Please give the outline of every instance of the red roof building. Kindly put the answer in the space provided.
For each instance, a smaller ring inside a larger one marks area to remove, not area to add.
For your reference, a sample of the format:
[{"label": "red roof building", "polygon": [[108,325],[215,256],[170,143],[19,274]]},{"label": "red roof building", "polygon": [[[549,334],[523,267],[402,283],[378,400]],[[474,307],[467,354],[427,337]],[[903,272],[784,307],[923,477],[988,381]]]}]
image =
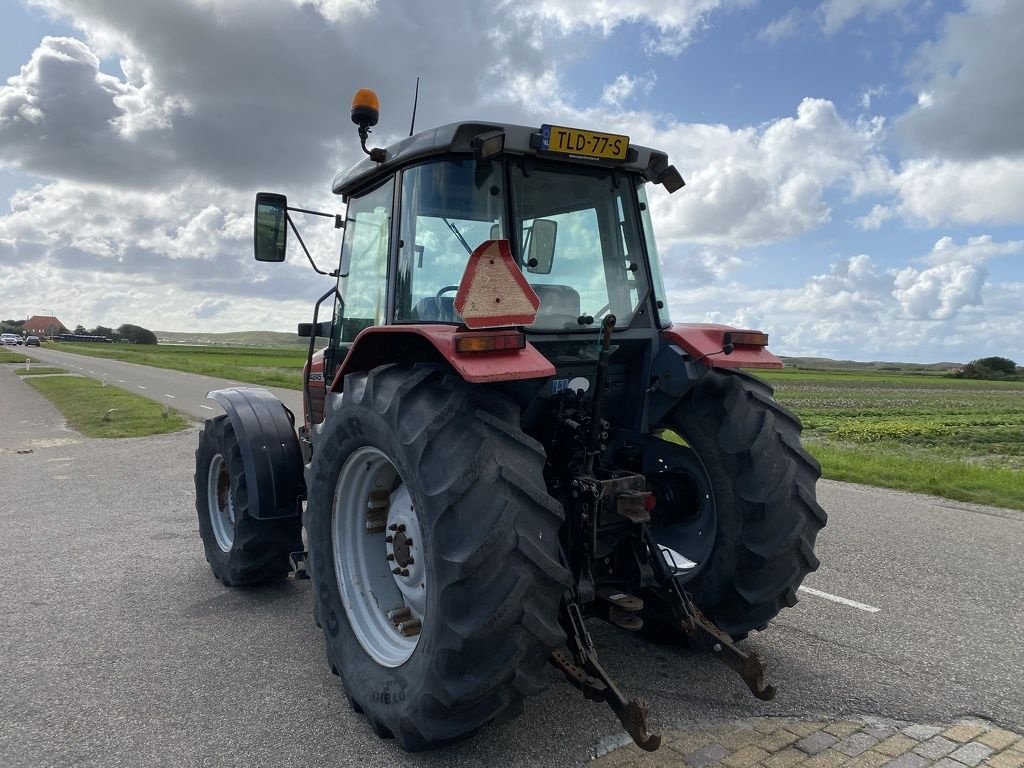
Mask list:
[{"label": "red roof building", "polygon": [[34,335],[42,337],[51,337],[63,333],[69,333],[68,329],[55,316],[31,316],[25,323],[23,327],[28,335]]}]

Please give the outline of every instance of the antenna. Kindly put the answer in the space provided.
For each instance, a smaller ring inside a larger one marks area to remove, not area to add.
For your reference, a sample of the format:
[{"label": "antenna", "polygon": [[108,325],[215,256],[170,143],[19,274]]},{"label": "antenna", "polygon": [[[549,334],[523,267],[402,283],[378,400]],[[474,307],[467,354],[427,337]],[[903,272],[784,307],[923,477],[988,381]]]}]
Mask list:
[{"label": "antenna", "polygon": [[416,82],[413,108],[410,129],[410,137],[413,135],[415,122],[416,113],[418,101],[418,94],[420,77],[416,77]]}]

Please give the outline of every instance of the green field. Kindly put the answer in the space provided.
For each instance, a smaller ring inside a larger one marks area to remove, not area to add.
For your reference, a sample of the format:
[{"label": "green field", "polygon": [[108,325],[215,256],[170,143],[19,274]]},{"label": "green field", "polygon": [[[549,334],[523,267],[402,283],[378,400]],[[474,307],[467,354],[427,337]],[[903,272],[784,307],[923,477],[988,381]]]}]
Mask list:
[{"label": "green field", "polygon": [[757,373],[775,387],[777,400],[802,417],[806,447],[822,462],[824,477],[933,494],[952,499],[1024,509],[1024,383],[949,379],[941,376],[850,372],[841,373],[785,370]]},{"label": "green field", "polygon": [[308,350],[301,348],[273,348],[218,346],[111,344],[66,343],[53,343],[52,348],[60,351],[113,359],[267,386],[301,389],[302,371]]}]

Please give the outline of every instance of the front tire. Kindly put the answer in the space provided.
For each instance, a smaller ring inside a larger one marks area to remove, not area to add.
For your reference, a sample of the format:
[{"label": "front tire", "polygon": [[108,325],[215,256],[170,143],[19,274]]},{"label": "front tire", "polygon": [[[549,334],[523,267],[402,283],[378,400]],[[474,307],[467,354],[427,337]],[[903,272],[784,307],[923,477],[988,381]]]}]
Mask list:
[{"label": "front tire", "polygon": [[312,489],[307,509],[310,569],[329,662],[342,679],[352,708],[363,712],[377,735],[395,737],[405,751],[422,750],[464,738],[492,719],[517,715],[525,698],[547,687],[547,655],[565,639],[556,617],[570,578],[559,561],[558,533],[563,517],[561,506],[547,494],[543,479],[544,449],[520,430],[518,408],[503,396],[433,367],[386,366],[346,377],[344,398],[333,402],[314,452]]},{"label": "front tire", "polygon": [[[815,485],[820,476],[820,465],[800,444],[801,423],[797,417],[774,400],[772,387],[749,374],[711,369],[667,416],[663,425],[681,436],[698,457],[702,472],[693,472],[688,479],[712,507],[714,545],[684,586],[704,614],[736,640],[761,629],[784,608],[797,603],[796,590],[807,574],[817,569],[819,561],[814,552],[815,539],[828,517],[815,498]],[[655,540],[669,539],[671,527],[655,528]],[[654,618],[653,629],[666,626]]]},{"label": "front tire", "polygon": [[206,421],[200,435],[196,455],[195,488],[199,528],[207,560],[214,574],[226,586],[236,587],[256,584],[285,576],[290,571],[289,554],[302,549],[300,517],[260,520],[249,515],[249,490],[237,437],[228,416],[222,415]]}]

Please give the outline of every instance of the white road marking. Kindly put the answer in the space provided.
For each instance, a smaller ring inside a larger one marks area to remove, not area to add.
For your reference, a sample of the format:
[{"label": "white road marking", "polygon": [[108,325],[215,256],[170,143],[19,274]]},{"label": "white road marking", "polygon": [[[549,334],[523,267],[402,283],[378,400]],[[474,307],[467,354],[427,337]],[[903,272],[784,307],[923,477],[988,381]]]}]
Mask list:
[{"label": "white road marking", "polygon": [[125,380],[120,380],[119,378],[118,382],[121,383],[126,383]]},{"label": "white road marking", "polygon": [[175,399],[176,396],[170,394],[166,394],[165,392],[164,396],[173,399]]},{"label": "white road marking", "polygon": [[876,613],[880,611],[880,608],[855,601],[846,598],[821,591],[804,586],[800,586],[798,589],[809,594],[857,609],[870,613]]},{"label": "white road marking", "polygon": [[211,410],[216,410],[212,407],[204,405],[200,405],[199,407],[204,409]]},{"label": "white road marking", "polygon": [[148,388],[142,385],[137,385],[139,389],[143,389],[144,390]]}]

